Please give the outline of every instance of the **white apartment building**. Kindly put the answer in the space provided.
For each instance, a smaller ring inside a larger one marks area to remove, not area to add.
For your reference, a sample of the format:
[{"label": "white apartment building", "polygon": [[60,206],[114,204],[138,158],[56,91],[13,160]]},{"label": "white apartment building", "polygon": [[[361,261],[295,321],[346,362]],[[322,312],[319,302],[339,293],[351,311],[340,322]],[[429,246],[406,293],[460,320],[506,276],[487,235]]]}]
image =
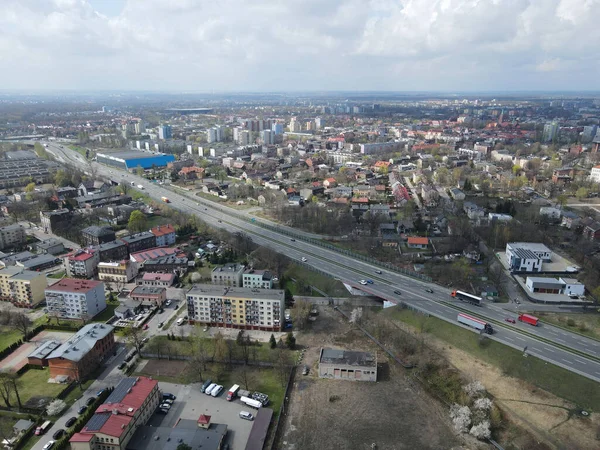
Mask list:
[{"label": "white apartment building", "polygon": [[243,272],[242,286],[245,288],[272,289],[273,285],[273,277],[270,271],[262,270],[249,269]]},{"label": "white apartment building", "polygon": [[199,323],[230,328],[269,331],[281,331],[283,323],[282,318],[285,306],[283,290],[262,289],[235,287],[227,287],[203,284],[197,285],[188,292],[186,296],[190,323]]},{"label": "white apartment building", "polygon": [[597,183],[600,183],[600,165],[596,165],[598,166],[594,166],[591,170],[590,177],[590,181]]},{"label": "white apartment building", "polygon": [[97,273],[97,267],[99,263],[99,252],[89,249],[78,250],[65,256],[64,259],[64,264],[67,276],[68,277],[74,277],[93,278]]},{"label": "white apartment building", "polygon": [[64,278],[59,281],[45,290],[46,300],[46,306],[45,311],[51,316],[55,316],[66,319],[90,319],[106,308],[106,303],[104,283],[100,281]]},{"label": "white apartment building", "polygon": [[229,263],[214,268],[211,273],[212,284],[236,287],[242,287],[243,275],[246,267],[244,265],[233,263]]}]

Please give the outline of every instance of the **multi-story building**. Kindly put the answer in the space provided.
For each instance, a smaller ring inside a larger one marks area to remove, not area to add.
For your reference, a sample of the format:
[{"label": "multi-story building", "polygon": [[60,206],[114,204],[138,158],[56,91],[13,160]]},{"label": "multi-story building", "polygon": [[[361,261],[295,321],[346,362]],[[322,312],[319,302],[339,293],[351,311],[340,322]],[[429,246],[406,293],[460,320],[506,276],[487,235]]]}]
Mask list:
[{"label": "multi-story building", "polygon": [[203,284],[194,286],[187,294],[188,316],[191,324],[195,322],[229,328],[247,329],[269,331],[280,331],[282,327],[282,317],[284,310],[284,290],[245,288],[239,287],[235,288]]},{"label": "multi-story building", "polygon": [[[72,450],[125,450],[130,440],[138,428],[146,424],[155,412],[162,399],[162,395],[159,390],[157,381],[146,377],[129,377],[121,380],[102,405],[97,408],[94,414],[80,432],[74,434],[69,441]],[[167,443],[163,441],[163,447]]]},{"label": "multi-story building", "polygon": [[274,144],[274,133],[270,130],[264,130],[260,132],[262,142],[266,145],[270,145]]},{"label": "multi-story building", "polygon": [[543,142],[551,142],[557,138],[559,133],[559,124],[556,122],[552,122],[544,125],[543,134]]},{"label": "multi-story building", "polygon": [[159,139],[164,140],[171,139],[172,137],[172,127],[169,125],[164,124],[160,125],[158,129],[159,133]]},{"label": "multi-story building", "polygon": [[284,125],[281,123],[273,123],[271,128],[272,132],[276,135],[282,135],[284,131]]},{"label": "multi-story building", "polygon": [[247,288],[272,289],[273,285],[273,277],[270,271],[264,270],[246,269],[243,274],[243,282],[242,287]]},{"label": "multi-story building", "polygon": [[71,211],[65,208],[51,211],[40,211],[41,226],[46,233],[54,233],[58,227],[59,228],[66,226],[70,221],[73,215]]},{"label": "multi-story building", "polygon": [[119,239],[127,245],[128,252],[132,253],[144,250],[149,248],[156,247],[156,237],[153,233],[149,232],[143,232],[124,237]]},{"label": "multi-story building", "polygon": [[106,301],[104,285],[101,281],[64,278],[45,289],[47,313],[51,316],[67,319],[90,319],[106,308]]},{"label": "multi-story building", "polygon": [[138,285],[145,286],[165,287],[169,287],[173,285],[175,279],[175,275],[171,273],[161,273],[147,272],[143,274],[142,278],[138,280]]},{"label": "multi-story building", "polygon": [[315,120],[315,124],[317,129],[321,129],[325,128],[325,119],[321,118],[322,117],[317,117]]},{"label": "multi-story building", "polygon": [[600,183],[600,165],[595,165],[591,170],[590,177],[590,181],[597,183]]},{"label": "multi-story building", "polygon": [[138,273],[137,265],[129,260],[122,260],[118,262],[99,262],[97,266],[98,272],[98,278],[102,281],[120,283],[122,284],[127,283],[134,279]]},{"label": "multi-story building", "polygon": [[131,291],[130,295],[131,299],[139,303],[142,308],[151,309],[158,307],[160,308],[166,300],[166,287],[146,286],[137,286]]},{"label": "multi-story building", "polygon": [[212,283],[217,285],[221,285],[237,287],[241,287],[243,279],[243,274],[245,270],[245,266],[240,264],[234,263],[229,263],[222,266],[218,266],[213,269],[211,275]]},{"label": "multi-story building", "polygon": [[181,257],[174,255],[169,255],[162,257],[146,261],[143,265],[143,270],[150,272],[155,272],[178,273],[181,277],[187,271],[188,265],[188,257]]},{"label": "multi-story building", "polygon": [[128,258],[129,254],[128,249],[126,243],[121,241],[116,240],[97,246],[92,249],[97,252],[100,261],[117,261]]},{"label": "multi-story building", "polygon": [[97,266],[100,261],[98,252],[93,249],[80,249],[66,255],[63,260],[67,277],[88,278],[94,277],[97,273]]},{"label": "multi-story building", "polygon": [[549,262],[552,258],[552,251],[543,244],[537,243],[514,242],[506,244],[506,258],[509,268],[513,272],[542,272],[542,266],[543,262]]},{"label": "multi-story building", "polygon": [[167,246],[175,244],[176,240],[176,232],[174,228],[171,224],[166,225],[159,225],[151,229],[150,231],[156,238],[156,246]]},{"label": "multi-story building", "polygon": [[93,246],[98,245],[109,242],[114,241],[116,237],[114,230],[110,227],[91,226],[86,228],[81,231],[82,237],[83,242],[85,246]]},{"label": "multi-story building", "polygon": [[0,300],[10,302],[19,307],[25,307],[30,308],[34,307],[44,300],[45,296],[45,289],[47,286],[47,280],[45,274],[38,272],[31,271],[15,266],[10,266],[0,270]]},{"label": "multi-story building", "polygon": [[71,380],[79,381],[83,380],[97,369],[105,358],[114,354],[116,346],[114,335],[114,328],[109,325],[101,323],[92,323],[86,325],[75,334],[46,357],[51,378],[61,377],[67,377]]},{"label": "multi-story building", "polygon": [[12,224],[4,227],[0,227],[0,251],[9,248],[20,247],[26,243],[26,235],[25,230],[23,226],[19,224]]}]

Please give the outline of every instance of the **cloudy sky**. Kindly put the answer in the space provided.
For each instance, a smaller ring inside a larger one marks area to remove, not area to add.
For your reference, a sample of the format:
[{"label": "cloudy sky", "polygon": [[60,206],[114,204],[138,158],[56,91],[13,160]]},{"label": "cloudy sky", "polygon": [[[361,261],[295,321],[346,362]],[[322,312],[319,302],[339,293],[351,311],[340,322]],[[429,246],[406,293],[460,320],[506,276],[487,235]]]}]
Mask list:
[{"label": "cloudy sky", "polygon": [[0,0],[0,89],[26,90],[31,89],[210,91],[384,90],[404,91],[535,90],[597,90],[600,70],[600,0]]}]

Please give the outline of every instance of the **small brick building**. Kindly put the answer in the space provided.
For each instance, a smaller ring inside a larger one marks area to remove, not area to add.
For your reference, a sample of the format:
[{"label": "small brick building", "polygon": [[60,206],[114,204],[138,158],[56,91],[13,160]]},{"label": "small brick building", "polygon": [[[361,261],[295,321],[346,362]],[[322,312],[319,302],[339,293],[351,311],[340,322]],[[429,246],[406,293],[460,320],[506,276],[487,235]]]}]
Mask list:
[{"label": "small brick building", "polygon": [[370,353],[327,348],[322,348],[320,353],[319,364],[319,377],[323,378],[338,379],[356,381],[377,381],[377,361],[376,356]]}]

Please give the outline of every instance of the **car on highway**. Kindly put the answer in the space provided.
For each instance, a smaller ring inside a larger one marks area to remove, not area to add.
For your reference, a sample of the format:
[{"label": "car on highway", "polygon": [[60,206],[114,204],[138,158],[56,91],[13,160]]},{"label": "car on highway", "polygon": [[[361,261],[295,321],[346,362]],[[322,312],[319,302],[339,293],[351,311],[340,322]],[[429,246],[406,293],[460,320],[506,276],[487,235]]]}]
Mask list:
[{"label": "car on highway", "polygon": [[375,273],[378,274],[382,274],[382,271],[380,270],[375,270]]},{"label": "car on highway", "polygon": [[429,293],[434,293],[434,291],[432,289],[428,288],[424,290]]},{"label": "car on highway", "polygon": [[71,417],[66,421],[65,426],[68,428],[74,425],[77,420],[77,417]]},{"label": "car on highway", "polygon": [[516,322],[516,320],[512,318],[508,317],[504,319],[506,320],[505,321],[509,323],[515,324]]},{"label": "car on highway", "polygon": [[370,279],[368,279],[365,281],[369,284],[374,284],[374,281]]},{"label": "car on highway", "polygon": [[218,223],[222,223],[222,220],[218,220]]},{"label": "car on highway", "polygon": [[394,292],[394,294],[400,295],[402,294],[401,291],[397,290],[392,291]]},{"label": "car on highway", "polygon": [[307,262],[307,258],[305,257],[303,257],[301,258],[302,262]]},{"label": "car on highway", "polygon": [[53,435],[53,439],[56,440],[60,439],[65,433],[65,430],[63,429],[58,429]]},{"label": "car on highway", "polygon": [[87,409],[87,407],[88,406],[84,405],[80,407],[77,412],[78,412],[79,415],[83,414]]},{"label": "car on highway", "polygon": [[43,450],[47,450],[51,449],[54,445],[55,441],[51,440],[52,441],[48,441],[43,447]]},{"label": "car on highway", "polygon": [[290,241],[294,242],[297,241],[293,238],[291,238]]},{"label": "car on highway", "polygon": [[361,280],[358,282],[362,285],[366,285],[368,284],[366,280]]}]

